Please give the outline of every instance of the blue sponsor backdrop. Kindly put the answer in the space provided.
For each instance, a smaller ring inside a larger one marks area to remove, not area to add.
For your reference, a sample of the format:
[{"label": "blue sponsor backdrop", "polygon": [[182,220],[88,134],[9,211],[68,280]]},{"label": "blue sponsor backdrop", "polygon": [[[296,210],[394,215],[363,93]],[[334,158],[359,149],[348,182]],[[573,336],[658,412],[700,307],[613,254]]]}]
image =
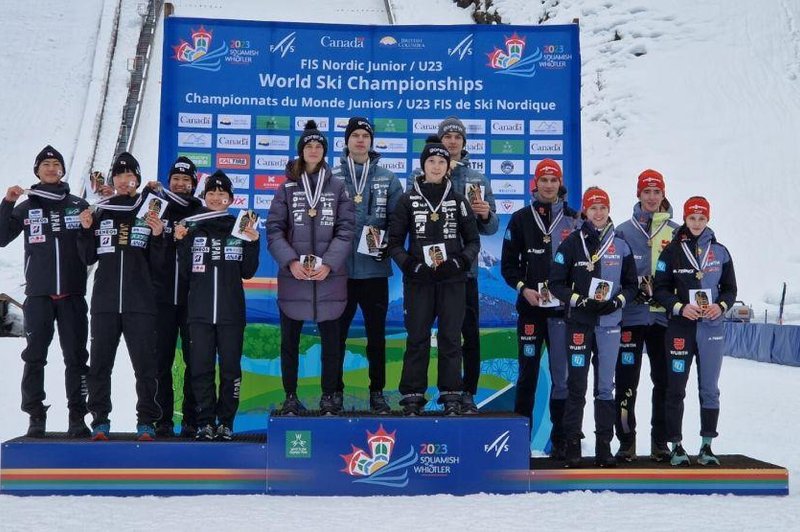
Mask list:
[{"label": "blue sponsor backdrop", "polygon": [[[483,324],[493,326],[512,326],[510,311],[516,294],[501,281],[498,261],[507,216],[529,202],[532,171],[537,161],[550,156],[563,164],[571,205],[580,204],[580,61],[577,26],[359,26],[171,18],[166,19],[158,174],[163,178],[177,154],[187,154],[206,175],[218,167],[233,175],[236,195],[234,208],[254,208],[265,217],[276,187],[282,180],[286,162],[295,156],[297,139],[307,119],[314,118],[329,139],[328,163],[337,164],[344,144],[344,129],[349,116],[368,116],[376,125],[375,149],[383,154],[382,163],[403,180],[416,166],[425,137],[436,132],[439,121],[450,114],[460,116],[467,125],[472,164],[491,178],[502,225],[496,236],[482,238],[481,291],[498,304],[484,312]],[[271,321],[278,315],[273,298],[248,302],[248,321]],[[264,256],[257,277],[275,278],[276,265]],[[390,324],[402,325],[402,313],[390,311]],[[401,298],[399,283],[394,283],[392,300]]]},{"label": "blue sponsor backdrop", "polygon": [[[296,142],[307,119],[314,118],[329,140],[328,163],[336,165],[344,145],[344,130],[349,116],[366,116],[375,124],[375,147],[382,155],[381,163],[403,180],[418,166],[419,153],[427,136],[436,132],[440,119],[457,114],[466,123],[471,164],[490,177],[501,225],[496,235],[482,237],[479,277],[482,327],[485,333],[493,328],[515,330],[515,291],[506,285],[499,272],[502,240],[510,214],[530,203],[531,176],[537,161],[550,157],[562,163],[571,205],[578,205],[581,191],[580,128],[580,58],[577,26],[358,26],[168,18],[165,24],[159,156],[159,174],[164,180],[170,164],[179,153],[192,158],[203,175],[222,168],[233,180],[236,195],[233,208],[254,208],[265,219],[276,188],[282,183],[286,162],[296,156]],[[264,245],[257,278],[246,284],[248,322],[277,323],[278,314],[274,291],[277,270]],[[516,380],[516,341],[499,346],[484,350],[484,375],[477,398],[482,401]],[[237,416],[237,428],[254,429],[263,427],[264,411],[275,405],[278,394],[265,396],[259,408],[247,402],[249,372],[268,378],[278,377],[276,359],[252,359],[245,351],[243,395],[247,418]],[[389,340],[404,337],[401,281],[396,274],[391,283],[387,324]],[[300,355],[314,367],[310,370],[301,362],[301,377],[318,376],[318,352],[313,347]],[[346,354],[345,371],[362,371],[366,366],[366,358]],[[542,449],[550,427],[536,421],[535,447]],[[549,387],[543,371],[537,404],[546,405]],[[395,373],[388,373],[387,391],[396,388]],[[356,330],[361,324],[360,312],[353,323]],[[348,390],[354,390],[352,377],[347,376]]]}]

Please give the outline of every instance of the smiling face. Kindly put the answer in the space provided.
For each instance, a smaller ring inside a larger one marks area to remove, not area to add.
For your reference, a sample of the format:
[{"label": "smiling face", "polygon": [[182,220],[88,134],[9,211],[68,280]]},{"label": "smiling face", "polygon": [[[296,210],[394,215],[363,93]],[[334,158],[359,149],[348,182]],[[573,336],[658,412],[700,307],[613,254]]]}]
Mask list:
[{"label": "smiling face", "polygon": [[608,206],[601,204],[592,204],[586,211],[587,218],[595,227],[599,229],[603,228],[607,225],[610,211]]},{"label": "smiling face", "polygon": [[122,195],[127,195],[131,196],[135,195],[138,187],[137,177],[132,171],[126,171],[126,172],[114,175],[112,179],[114,188],[117,194]]},{"label": "smiling face", "polygon": [[54,158],[48,158],[39,163],[37,174],[41,182],[45,184],[54,184],[58,183],[63,175],[63,169],[59,160]]},{"label": "smiling face", "polygon": [[649,187],[642,190],[639,196],[642,208],[645,212],[654,213],[658,211],[664,198],[664,193],[660,188],[654,187]]},{"label": "smiling face", "polygon": [[206,191],[204,198],[207,207],[213,211],[221,211],[227,208],[231,200],[230,195],[225,191],[218,189]]},{"label": "smiling face", "polygon": [[191,177],[185,174],[179,173],[175,173],[170,176],[169,183],[169,187],[170,191],[179,194],[186,194],[191,193],[193,185]]},{"label": "smiling face", "polygon": [[699,236],[704,230],[708,224],[708,218],[701,214],[691,214],[685,218],[685,222],[692,235]]}]

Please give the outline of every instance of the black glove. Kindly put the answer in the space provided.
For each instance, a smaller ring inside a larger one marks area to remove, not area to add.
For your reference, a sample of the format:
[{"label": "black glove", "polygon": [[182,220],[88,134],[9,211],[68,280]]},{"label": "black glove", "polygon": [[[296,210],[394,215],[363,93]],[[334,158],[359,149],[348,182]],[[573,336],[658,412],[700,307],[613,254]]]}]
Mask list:
[{"label": "black glove", "polygon": [[378,255],[371,257],[377,262],[381,262],[388,257],[388,241],[385,241],[378,249]]},{"label": "black glove", "polygon": [[405,262],[402,269],[406,277],[410,280],[425,282],[432,282],[434,279],[434,273],[432,269],[425,264],[411,257],[409,257]]},{"label": "black glove", "polygon": [[624,306],[622,298],[619,295],[614,298],[608,301],[602,302],[599,309],[599,315],[607,315],[612,313],[620,309]]},{"label": "black glove", "polygon": [[457,275],[464,271],[464,267],[467,263],[464,257],[460,255],[455,255],[448,259],[434,270],[434,276],[435,280],[440,281],[448,279]]},{"label": "black glove", "polygon": [[596,299],[583,296],[576,301],[575,308],[585,310],[595,314],[599,314],[600,309],[603,303],[603,302],[595,300]]},{"label": "black glove", "polygon": [[652,297],[645,291],[640,288],[637,294],[634,299],[634,303],[639,304],[646,305],[650,305],[652,302]]}]

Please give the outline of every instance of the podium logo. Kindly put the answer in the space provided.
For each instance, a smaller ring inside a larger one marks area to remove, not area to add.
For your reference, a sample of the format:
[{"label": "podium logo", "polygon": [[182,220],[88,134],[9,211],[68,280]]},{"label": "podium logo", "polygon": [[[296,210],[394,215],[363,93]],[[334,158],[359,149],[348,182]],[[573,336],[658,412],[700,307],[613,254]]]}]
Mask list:
[{"label": "podium logo", "polygon": [[312,446],[311,431],[287,431],[285,434],[285,454],[286,458],[311,458]]},{"label": "podium logo", "polygon": [[494,452],[496,459],[503,453],[509,452],[509,448],[510,430],[508,430],[498,436],[493,442],[484,445],[484,452],[487,454]]},{"label": "podium logo", "polygon": [[386,431],[381,424],[375,434],[366,430],[368,451],[351,444],[352,452],[346,455],[340,455],[346,466],[340,471],[352,477],[356,477],[352,482],[357,483],[375,484],[389,487],[402,488],[408,485],[409,481],[408,468],[418,462],[419,456],[412,445],[407,454],[393,461],[392,457],[396,444],[396,430],[390,433]]}]

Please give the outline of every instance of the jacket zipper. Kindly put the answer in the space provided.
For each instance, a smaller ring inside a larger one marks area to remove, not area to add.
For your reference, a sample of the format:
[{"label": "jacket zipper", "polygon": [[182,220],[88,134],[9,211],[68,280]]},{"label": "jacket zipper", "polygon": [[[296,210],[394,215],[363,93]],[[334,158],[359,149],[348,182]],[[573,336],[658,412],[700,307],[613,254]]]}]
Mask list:
[{"label": "jacket zipper", "polygon": [[59,244],[59,240],[56,236],[55,241],[55,249],[54,247],[55,252],[56,270],[56,295],[61,295],[60,278],[60,259]]},{"label": "jacket zipper", "polygon": [[179,269],[178,261],[178,257],[176,252],[175,261],[174,286],[174,305],[178,305],[178,267]]},{"label": "jacket zipper", "polygon": [[217,266],[214,266],[213,291],[213,302],[212,321],[213,325],[217,323],[217,295],[218,285]]},{"label": "jacket zipper", "polygon": [[124,262],[124,250],[120,250],[120,258],[119,281],[119,313],[121,314],[123,311],[122,306],[123,308],[122,301],[123,284]]},{"label": "jacket zipper", "polygon": [[[312,297],[313,317],[313,321],[317,322],[317,281],[312,281]],[[312,246],[312,254],[316,256],[316,252],[315,219],[311,217],[311,230],[312,236],[311,240]]]}]

